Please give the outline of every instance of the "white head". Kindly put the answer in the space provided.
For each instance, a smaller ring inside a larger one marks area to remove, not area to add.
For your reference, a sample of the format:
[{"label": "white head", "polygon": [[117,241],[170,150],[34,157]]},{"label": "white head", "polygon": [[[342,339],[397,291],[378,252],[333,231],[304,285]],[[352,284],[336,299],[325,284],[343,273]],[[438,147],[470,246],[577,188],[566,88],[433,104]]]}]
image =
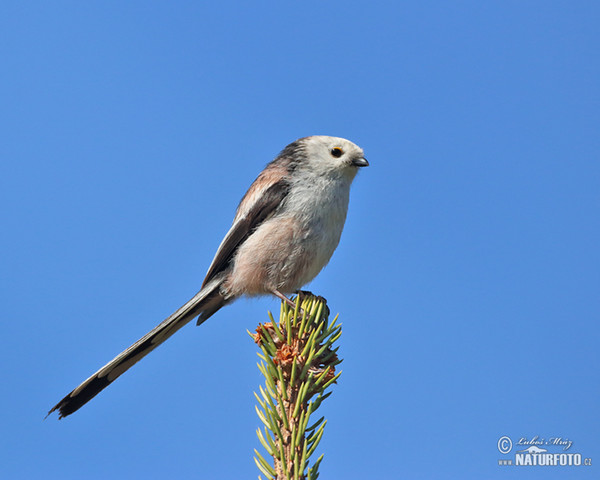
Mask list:
[{"label": "white head", "polygon": [[360,167],[368,166],[369,164],[365,158],[363,150],[355,144],[343,138],[326,136],[308,136],[300,139],[288,145],[278,156],[273,163],[285,166],[289,172],[295,171],[297,176],[300,172],[326,176],[340,176],[352,180]]},{"label": "white head", "polygon": [[325,136],[311,136],[298,140],[302,144],[306,157],[306,166],[316,171],[336,171],[354,177],[358,168],[370,165],[365,158],[363,150],[352,142],[344,138]]}]

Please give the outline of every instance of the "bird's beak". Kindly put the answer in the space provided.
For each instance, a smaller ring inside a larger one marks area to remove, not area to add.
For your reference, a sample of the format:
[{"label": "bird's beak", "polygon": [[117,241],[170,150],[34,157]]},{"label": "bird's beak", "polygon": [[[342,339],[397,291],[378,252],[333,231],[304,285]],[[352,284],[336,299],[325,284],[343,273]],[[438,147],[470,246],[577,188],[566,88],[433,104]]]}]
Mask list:
[{"label": "bird's beak", "polygon": [[352,165],[358,167],[364,167],[369,166],[369,162],[364,157],[360,157],[358,158],[354,158],[352,161]]}]

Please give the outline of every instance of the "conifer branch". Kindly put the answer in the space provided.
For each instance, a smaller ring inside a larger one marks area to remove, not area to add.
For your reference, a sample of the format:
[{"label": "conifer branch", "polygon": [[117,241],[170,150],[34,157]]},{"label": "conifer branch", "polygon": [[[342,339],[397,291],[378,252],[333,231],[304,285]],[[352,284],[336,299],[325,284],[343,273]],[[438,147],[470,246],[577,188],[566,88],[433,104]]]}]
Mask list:
[{"label": "conifer branch", "polygon": [[324,391],[338,380],[341,372],[336,374],[336,366],[341,363],[333,344],[341,337],[341,324],[337,324],[338,316],[330,324],[328,320],[330,311],[324,298],[315,296],[308,292],[303,292],[294,299],[296,307],[292,308],[282,301],[279,322],[275,322],[269,311],[270,322],[258,326],[255,334],[249,333],[260,348],[258,368],[265,378],[265,385],[259,387],[260,394],[254,393],[258,403],[255,409],[264,427],[256,429],[260,444],[273,459],[273,463],[268,462],[255,448],[255,463],[263,475],[270,480],[316,480],[323,454],[310,467],[310,458],[314,453],[322,437],[327,421],[322,417],[309,424],[311,416],[331,393]]}]

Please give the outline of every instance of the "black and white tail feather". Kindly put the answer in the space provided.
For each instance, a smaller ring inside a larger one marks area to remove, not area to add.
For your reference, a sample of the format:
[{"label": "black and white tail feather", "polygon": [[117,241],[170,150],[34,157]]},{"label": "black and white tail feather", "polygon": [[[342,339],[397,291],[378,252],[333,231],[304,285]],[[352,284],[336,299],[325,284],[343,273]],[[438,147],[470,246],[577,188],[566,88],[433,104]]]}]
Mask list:
[{"label": "black and white tail feather", "polygon": [[60,419],[76,411],[90,400],[136,363],[164,342],[180,329],[192,320],[198,316],[198,326],[206,320],[227,303],[219,291],[220,281],[214,279],[184,305],[136,342],[118,355],[83,382],[59,402],[47,413],[49,415],[58,409]]}]

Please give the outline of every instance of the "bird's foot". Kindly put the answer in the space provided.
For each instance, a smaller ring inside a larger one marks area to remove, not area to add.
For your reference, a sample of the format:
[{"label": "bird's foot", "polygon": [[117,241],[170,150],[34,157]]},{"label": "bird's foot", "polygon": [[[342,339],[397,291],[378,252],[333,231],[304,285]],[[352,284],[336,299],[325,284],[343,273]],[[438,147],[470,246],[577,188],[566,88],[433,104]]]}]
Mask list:
[{"label": "bird's foot", "polygon": [[[291,308],[295,310],[296,308],[296,303],[280,292],[275,289],[271,292],[283,301]],[[301,303],[303,295],[304,296],[310,295],[309,296],[313,295],[311,292],[298,290],[296,293],[300,299]],[[304,310],[299,307],[298,310],[298,314],[302,316],[304,315]]]},{"label": "bird's foot", "polygon": [[300,297],[308,297],[313,296],[311,297],[315,297],[317,296],[310,291],[306,290],[297,290],[295,293]]},{"label": "bird's foot", "polygon": [[295,293],[302,299],[305,297],[313,297],[319,301],[323,301],[326,305],[327,302],[325,298],[319,295],[314,294],[310,291],[304,290],[297,290]]},{"label": "bird's foot", "polygon": [[274,295],[286,303],[290,307],[295,309],[296,305],[293,301],[283,294],[276,289],[275,289],[271,291]]}]

